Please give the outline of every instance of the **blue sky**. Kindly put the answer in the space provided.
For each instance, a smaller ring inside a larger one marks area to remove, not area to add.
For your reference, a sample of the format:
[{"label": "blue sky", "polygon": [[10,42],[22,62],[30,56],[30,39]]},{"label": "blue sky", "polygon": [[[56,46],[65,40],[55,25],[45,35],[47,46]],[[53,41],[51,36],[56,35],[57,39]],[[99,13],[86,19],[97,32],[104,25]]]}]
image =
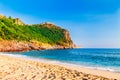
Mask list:
[{"label": "blue sky", "polygon": [[102,47],[104,48],[109,47],[113,48],[115,47],[120,48],[120,0],[16,0],[12,1],[8,0],[1,0],[0,3],[0,13],[1,13],[7,16],[19,17],[20,18],[27,24],[34,23],[51,22],[56,24],[56,25],[60,26],[69,30],[72,38],[75,43],[84,47]]}]

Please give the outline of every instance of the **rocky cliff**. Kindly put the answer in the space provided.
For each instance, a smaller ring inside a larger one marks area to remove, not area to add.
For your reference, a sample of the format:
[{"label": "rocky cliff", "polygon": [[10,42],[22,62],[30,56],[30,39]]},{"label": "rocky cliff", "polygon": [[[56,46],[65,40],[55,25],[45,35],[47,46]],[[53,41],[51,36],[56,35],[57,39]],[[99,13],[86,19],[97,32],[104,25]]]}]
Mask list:
[{"label": "rocky cliff", "polygon": [[74,48],[75,46],[75,45],[72,40],[70,36],[69,31],[64,29],[64,32],[63,32],[66,40],[68,44],[69,47],[67,48],[71,47],[69,48]]},{"label": "rocky cliff", "polygon": [[71,39],[70,35],[68,30],[64,29],[63,29],[60,27],[55,25],[55,24],[49,22],[41,23],[43,24],[38,24],[28,25],[23,23],[19,18],[15,18],[15,19],[11,17],[8,18],[3,16],[2,14],[0,17],[0,51],[3,52],[20,51],[33,50],[50,49],[59,49],[74,48],[75,46],[72,40]]}]

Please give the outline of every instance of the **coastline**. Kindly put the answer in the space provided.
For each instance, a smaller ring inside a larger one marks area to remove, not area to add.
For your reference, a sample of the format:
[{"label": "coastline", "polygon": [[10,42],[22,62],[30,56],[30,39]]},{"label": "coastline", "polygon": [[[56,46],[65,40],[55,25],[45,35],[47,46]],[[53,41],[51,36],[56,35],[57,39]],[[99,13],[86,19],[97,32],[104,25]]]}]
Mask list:
[{"label": "coastline", "polygon": [[76,45],[73,45],[73,44],[65,46],[66,45],[58,45],[60,44],[53,45],[45,43],[41,43],[37,41],[35,42],[27,42],[23,41],[9,40],[0,40],[0,52],[23,52],[33,50],[50,50],[65,49],[71,49],[76,48]]},{"label": "coastline", "polygon": [[[70,70],[70,72],[68,71],[70,73],[71,71],[75,72],[73,71],[80,72],[82,74],[90,76],[92,76],[91,79],[94,78],[92,79],[97,78],[94,80],[97,80],[98,77],[98,80],[100,80],[104,78],[105,76],[106,78],[104,79],[108,80],[112,80],[115,79],[119,80],[120,78],[120,73],[112,72],[103,70],[99,70],[88,68],[78,66],[70,64],[59,63],[47,61],[46,59],[46,61],[44,60],[42,61],[38,59],[39,60],[35,59],[36,60],[25,57],[18,57],[6,55],[2,54],[4,55],[0,54],[1,61],[2,59],[4,63],[13,62],[10,64],[14,64],[12,63],[16,64],[18,62],[21,64],[26,64],[31,63],[27,66],[31,66],[34,65],[34,68],[39,67],[43,66],[41,65],[47,66],[42,70],[49,68],[53,69],[53,70],[55,73],[54,69],[59,67],[60,68],[64,68],[62,69],[69,70]],[[77,78],[81,78],[78,76],[74,77]],[[88,77],[82,76],[83,78],[87,78]],[[55,66],[53,68],[49,67],[51,66]],[[1,69],[1,63],[0,65],[0,71]],[[67,74],[65,75],[69,76],[69,74]],[[18,66],[20,66],[19,63]],[[59,71],[59,69],[56,70]],[[11,67],[13,66],[8,66]],[[25,67],[24,65],[23,68]],[[68,79],[67,77],[66,79]],[[39,66],[36,66],[37,65]],[[36,73],[36,70],[35,71]],[[63,71],[64,73],[64,70]],[[101,77],[102,76],[104,77]]]}]

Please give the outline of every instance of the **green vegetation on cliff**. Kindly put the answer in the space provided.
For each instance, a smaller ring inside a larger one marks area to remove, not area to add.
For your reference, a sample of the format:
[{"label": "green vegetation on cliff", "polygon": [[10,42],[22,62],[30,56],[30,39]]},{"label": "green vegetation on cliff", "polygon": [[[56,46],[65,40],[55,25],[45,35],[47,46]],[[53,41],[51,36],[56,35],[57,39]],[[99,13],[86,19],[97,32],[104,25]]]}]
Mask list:
[{"label": "green vegetation on cliff", "polygon": [[49,23],[48,25],[47,23],[41,24],[27,25],[22,23],[18,18],[14,19],[12,17],[6,18],[7,17],[4,17],[0,18],[0,40],[14,40],[21,41],[25,41],[29,42],[29,41],[33,40],[41,42],[50,44],[54,45],[55,44],[64,45],[72,43],[72,40],[71,39],[67,39],[65,33],[66,30],[54,25]]}]

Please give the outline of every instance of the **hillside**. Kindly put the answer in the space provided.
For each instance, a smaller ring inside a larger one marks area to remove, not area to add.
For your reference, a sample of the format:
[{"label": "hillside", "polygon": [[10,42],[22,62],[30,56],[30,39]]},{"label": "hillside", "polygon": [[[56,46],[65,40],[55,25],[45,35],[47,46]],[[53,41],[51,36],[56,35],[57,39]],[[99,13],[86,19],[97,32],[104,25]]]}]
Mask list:
[{"label": "hillside", "polygon": [[74,45],[71,39],[68,31],[57,26],[51,23],[46,22],[41,24],[37,24],[29,25],[23,23],[19,18],[15,18],[9,17],[8,18],[2,15],[0,15],[0,51],[21,51],[26,50],[43,49],[54,49],[69,48],[73,48],[74,46]]}]

